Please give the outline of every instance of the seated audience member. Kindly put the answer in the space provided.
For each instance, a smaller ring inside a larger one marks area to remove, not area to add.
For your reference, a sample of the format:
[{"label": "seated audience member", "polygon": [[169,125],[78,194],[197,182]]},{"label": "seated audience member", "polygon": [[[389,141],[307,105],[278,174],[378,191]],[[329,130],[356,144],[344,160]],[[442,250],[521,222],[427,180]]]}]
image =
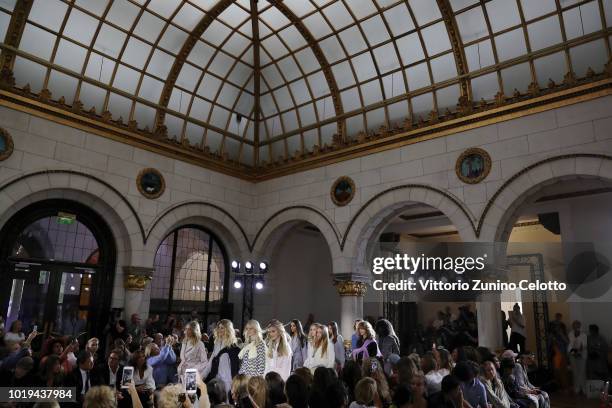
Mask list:
[{"label": "seated audience member", "polygon": [[38,380],[34,374],[33,370],[34,364],[34,360],[29,356],[25,356],[18,360],[13,370],[3,370],[0,379],[0,384],[5,387],[30,387],[38,385]]},{"label": "seated audience member", "polygon": [[383,405],[389,405],[391,402],[391,394],[387,379],[384,373],[382,363],[376,358],[366,357],[362,363],[362,371],[365,376],[372,378],[376,381],[377,389],[380,400]]},{"label": "seated audience member", "polygon": [[453,370],[453,375],[457,377],[461,382],[461,387],[464,399],[473,407],[487,407],[487,400],[486,391],[484,386],[477,376],[477,371],[474,366],[472,361],[460,361]]},{"label": "seated audience member", "polygon": [[268,404],[274,406],[280,404],[286,403],[287,400],[284,391],[285,383],[279,373],[275,372],[268,372],[265,377],[266,382],[267,386],[267,396]]},{"label": "seated audience member", "polygon": [[301,368],[296,369],[293,374],[297,375],[302,378],[309,388],[312,384],[314,379],[313,376],[312,372],[308,368],[304,367],[299,367]]},{"label": "seated audience member", "polygon": [[207,408],[211,407],[206,384],[202,380],[199,374],[196,374],[196,383],[199,391],[196,395],[196,399],[194,403],[192,403],[190,398],[185,395],[185,386],[182,384],[169,384],[162,388],[156,401],[155,408],[191,408],[195,407],[200,408]]},{"label": "seated audience member", "polygon": [[134,367],[133,380],[143,406],[149,405],[152,394],[156,387],[153,377],[153,368],[147,364],[143,351],[137,351],[133,353],[130,365]]},{"label": "seated audience member", "polygon": [[258,408],[266,407],[267,391],[267,387],[266,382],[264,378],[260,376],[256,376],[250,378],[248,382],[248,394],[252,399]]},{"label": "seated audience member", "polygon": [[310,388],[310,393],[309,406],[313,407],[318,406],[325,406],[326,394],[327,388],[333,384],[336,380],[333,374],[325,367],[318,367],[315,369],[312,386]]},{"label": "seated audience member", "polygon": [[147,345],[145,349],[145,355],[147,359],[147,364],[153,368],[153,378],[157,387],[159,388],[165,385],[176,381],[176,356],[173,350],[174,339],[172,336],[168,336],[165,340],[165,344],[161,349],[153,342]]},{"label": "seated audience member", "polygon": [[31,339],[32,341],[35,331],[27,337],[29,338],[27,340],[21,343],[10,341],[7,344],[8,354],[2,361],[0,368],[3,371],[12,371],[15,367],[17,363],[21,358],[32,355],[32,351],[30,347]]},{"label": "seated audience member", "polygon": [[234,404],[237,404],[241,398],[248,397],[248,381],[250,377],[244,374],[238,374],[233,378],[231,386],[231,399]]},{"label": "seated audience member", "polygon": [[347,392],[345,388],[340,381],[335,381],[326,391],[326,401],[327,407],[333,407],[344,408],[348,407],[349,401]]},{"label": "seated audience member", "polygon": [[538,408],[550,408],[550,402],[548,394],[532,384],[529,380],[527,373],[527,368],[534,363],[534,354],[527,352],[519,354],[518,362],[514,365],[513,373],[516,382],[519,388],[523,390],[524,393],[528,394],[530,399],[533,400]]},{"label": "seated audience member", "polygon": [[118,389],[121,383],[121,379],[123,370],[123,365],[120,364],[119,351],[113,349],[109,355],[106,363],[99,364],[94,371],[94,385],[103,385],[111,387],[114,389]]},{"label": "seated audience member", "polygon": [[376,383],[374,379],[368,377],[364,377],[356,384],[355,391],[355,399],[349,406],[349,408],[371,408],[378,407],[382,406],[379,396]]},{"label": "seated audience member", "polygon": [[93,337],[88,340],[85,347],[85,350],[91,353],[94,359],[94,363],[97,364],[99,361],[98,351],[99,347],[99,339],[95,337]]},{"label": "seated audience member", "polygon": [[[285,386],[285,392],[287,399],[288,404],[293,408],[308,408],[308,401],[309,387],[303,377],[293,374],[287,379]],[[308,369],[306,370],[310,373]]]},{"label": "seated audience member", "polygon": [[409,388],[412,396],[412,403],[411,408],[426,408],[427,406],[426,393],[425,378],[422,373],[414,374],[411,379]]},{"label": "seated audience member", "polygon": [[435,358],[433,353],[427,353],[421,360],[421,367],[425,375],[425,380],[427,395],[432,395],[437,392],[441,391],[441,382],[444,376],[438,369],[438,363]]},{"label": "seated audience member", "polygon": [[[117,408],[117,401],[115,392],[112,388],[105,386],[94,386],[85,394],[83,406],[85,408]],[[133,383],[132,382],[128,390],[128,394],[131,400],[131,408],[143,408]]]},{"label": "seated audience member", "polygon": [[495,365],[492,361],[488,360],[483,363],[483,376],[481,377],[481,381],[485,387],[487,395],[487,402],[492,405],[492,408],[516,408],[519,406],[512,402],[503,385],[502,381],[498,378]]},{"label": "seated audience member", "polygon": [[409,386],[404,384],[400,384],[395,390],[393,397],[393,408],[412,408],[412,395]]},{"label": "seated audience member", "polygon": [[448,375],[443,378],[441,385],[441,391],[431,396],[428,402],[428,408],[474,408],[464,398],[461,386],[461,383],[458,378],[453,375]]},{"label": "seated audience member", "polygon": [[40,385],[47,387],[62,387],[64,380],[64,375],[59,357],[55,355],[51,355],[47,357],[44,363],[41,363],[39,369],[39,375]]},{"label": "seated audience member", "polygon": [[92,385],[91,378],[91,371],[93,367],[93,358],[89,352],[82,350],[77,357],[77,365],[66,378],[65,386],[76,388],[76,399],[78,405],[82,405],[84,400],[85,395]]},{"label": "seated audience member", "polygon": [[224,382],[220,379],[214,378],[207,385],[208,398],[209,398],[211,408],[212,407],[231,407],[227,403],[228,398],[228,394],[226,390]]},{"label": "seated audience member", "polygon": [[355,386],[359,380],[363,377],[363,373],[360,365],[356,362],[352,360],[347,360],[342,371],[342,381],[347,389],[349,401],[354,401],[354,392]]},{"label": "seated audience member", "polygon": [[19,320],[14,320],[11,324],[9,329],[5,332],[4,337],[4,342],[13,342],[20,343],[26,339],[25,335],[22,330],[22,322]]},{"label": "seated audience member", "polygon": [[513,358],[507,358],[508,353],[504,352],[500,363],[501,377],[505,389],[512,401],[521,407],[521,408],[536,407],[536,403],[531,399],[529,394],[519,387],[514,374],[513,374],[516,363]]}]

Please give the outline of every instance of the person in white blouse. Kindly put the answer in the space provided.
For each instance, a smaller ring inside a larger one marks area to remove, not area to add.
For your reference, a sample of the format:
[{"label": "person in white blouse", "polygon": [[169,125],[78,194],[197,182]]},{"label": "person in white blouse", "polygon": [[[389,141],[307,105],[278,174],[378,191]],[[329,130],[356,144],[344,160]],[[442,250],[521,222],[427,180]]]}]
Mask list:
[{"label": "person in white blouse", "polygon": [[152,394],[156,387],[153,375],[153,368],[147,364],[144,352],[140,351],[136,351],[132,355],[131,365],[134,367],[133,380],[140,400],[143,406],[147,406]]},{"label": "person in white blouse", "polygon": [[180,358],[181,361],[178,367],[178,374],[181,381],[184,379],[185,371],[188,369],[196,369],[202,378],[204,378],[203,373],[208,361],[206,348],[204,344],[201,340],[202,336],[201,335],[200,326],[197,321],[193,321],[186,325],[184,332],[185,336],[181,345]]},{"label": "person in white blouse", "polygon": [[315,333],[313,341],[309,349],[308,356],[303,366],[309,368],[313,374],[316,368],[320,366],[330,368],[334,368],[335,364],[335,356],[333,343],[330,340],[327,326],[317,323],[316,323],[310,326],[315,326]]},{"label": "person in white blouse", "polygon": [[215,378],[220,380],[225,384],[225,389],[230,391],[233,377],[237,375],[240,365],[240,361],[238,357],[240,350],[237,345],[237,340],[233,324],[230,320],[224,319],[219,321],[213,330],[214,336],[214,349],[209,361],[204,371],[205,377],[203,377],[207,383]]},{"label": "person in white blouse", "polygon": [[587,347],[587,337],[585,333],[581,332],[581,322],[576,320],[572,325],[573,330],[570,331],[569,336],[568,353],[569,353],[573,379],[574,391],[577,394],[584,393],[586,396],[586,369]]},{"label": "person in white blouse", "polygon": [[22,323],[20,320],[16,320],[11,323],[9,330],[5,333],[4,338],[4,342],[13,342],[20,343],[25,340],[25,336],[22,330]]},{"label": "person in white blouse", "polygon": [[270,372],[277,372],[285,382],[291,373],[292,363],[292,351],[287,339],[287,335],[283,324],[274,318],[269,324],[267,328],[267,346],[268,350],[266,354],[265,367],[265,371],[264,375]]}]

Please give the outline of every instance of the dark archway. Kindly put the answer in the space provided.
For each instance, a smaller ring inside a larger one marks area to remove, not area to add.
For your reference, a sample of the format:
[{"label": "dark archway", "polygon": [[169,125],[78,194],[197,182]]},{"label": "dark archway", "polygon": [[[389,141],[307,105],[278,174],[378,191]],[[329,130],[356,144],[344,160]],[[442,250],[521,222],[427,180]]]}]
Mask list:
[{"label": "dark archway", "polygon": [[108,319],[111,304],[113,283],[116,270],[116,244],[111,231],[105,220],[96,212],[83,204],[71,200],[54,199],[37,202],[18,211],[0,230],[0,312],[4,318],[25,320],[24,331],[30,331],[35,324],[39,332],[50,334],[65,334],[75,336],[85,331],[92,335],[101,335]]}]

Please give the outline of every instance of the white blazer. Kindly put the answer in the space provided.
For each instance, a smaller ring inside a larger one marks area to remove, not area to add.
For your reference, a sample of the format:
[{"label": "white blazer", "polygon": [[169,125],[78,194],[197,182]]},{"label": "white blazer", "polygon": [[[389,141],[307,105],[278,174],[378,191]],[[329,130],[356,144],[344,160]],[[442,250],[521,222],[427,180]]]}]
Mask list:
[{"label": "white blazer", "polygon": [[289,344],[287,342],[287,355],[279,356],[277,351],[278,349],[278,342],[274,347],[272,351],[272,357],[269,357],[270,350],[266,351],[265,370],[264,376],[269,372],[277,372],[285,382],[290,375],[292,366],[292,351]]},{"label": "white blazer", "polygon": [[322,355],[322,348],[320,347],[315,349],[314,345],[310,345],[308,349],[308,356],[303,366],[309,368],[313,374],[317,367],[322,366],[329,368],[335,368],[335,357],[334,346],[333,342],[329,341],[327,345],[327,348],[325,356]]}]

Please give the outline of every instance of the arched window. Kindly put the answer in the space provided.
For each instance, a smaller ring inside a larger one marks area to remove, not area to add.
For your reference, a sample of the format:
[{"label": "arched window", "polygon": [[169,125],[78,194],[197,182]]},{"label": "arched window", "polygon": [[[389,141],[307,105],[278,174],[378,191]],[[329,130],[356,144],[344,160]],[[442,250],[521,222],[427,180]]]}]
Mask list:
[{"label": "arched window", "polygon": [[151,284],[151,291],[150,314],[190,314],[194,309],[206,320],[209,315],[219,315],[221,311],[221,305],[227,300],[227,258],[223,247],[216,237],[208,231],[196,226],[186,226],[171,232],[162,242],[156,252],[153,278]]}]

